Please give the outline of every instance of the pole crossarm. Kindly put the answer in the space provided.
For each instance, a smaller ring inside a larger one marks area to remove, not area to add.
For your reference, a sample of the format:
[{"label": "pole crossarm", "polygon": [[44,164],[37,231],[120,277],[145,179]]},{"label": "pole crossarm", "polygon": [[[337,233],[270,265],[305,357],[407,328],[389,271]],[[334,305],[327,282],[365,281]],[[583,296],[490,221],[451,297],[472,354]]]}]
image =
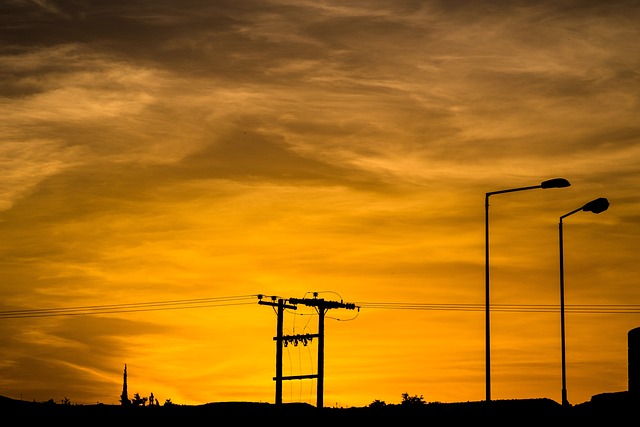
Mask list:
[{"label": "pole crossarm", "polygon": [[288,298],[289,303],[297,305],[297,304],[301,304],[312,307],[317,307],[322,309],[343,308],[352,310],[356,308],[356,305],[353,303],[346,303],[334,301],[327,301],[323,299],[314,298],[308,299]]},{"label": "pole crossarm", "polygon": [[[260,300],[258,302],[259,305],[266,305],[276,307],[280,306],[279,305],[279,303],[275,302],[268,302]],[[282,305],[283,308],[296,310],[297,308],[297,306],[293,305],[287,305],[286,304]]]},{"label": "pole crossarm", "polygon": [[319,374],[310,374],[306,375],[287,376],[277,377],[273,377],[273,380],[294,380],[311,379],[315,379],[319,378]]},{"label": "pole crossarm", "polygon": [[282,341],[285,347],[290,343],[293,343],[296,347],[300,342],[305,346],[315,338],[319,338],[319,334],[297,334],[293,335],[278,337],[274,337],[273,340],[276,341]]}]

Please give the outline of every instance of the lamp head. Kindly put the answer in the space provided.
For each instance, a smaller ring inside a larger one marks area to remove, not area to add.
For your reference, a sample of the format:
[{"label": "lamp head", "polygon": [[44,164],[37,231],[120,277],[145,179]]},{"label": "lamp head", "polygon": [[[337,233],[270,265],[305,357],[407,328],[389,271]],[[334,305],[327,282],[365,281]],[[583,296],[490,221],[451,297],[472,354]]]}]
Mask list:
[{"label": "lamp head", "polygon": [[571,185],[569,181],[563,178],[557,178],[553,179],[547,180],[541,183],[541,188],[543,189],[554,188],[561,188],[568,187]]},{"label": "lamp head", "polygon": [[610,204],[607,198],[597,198],[585,204],[582,208],[582,210],[587,212],[591,212],[595,214],[598,214],[607,210]]}]

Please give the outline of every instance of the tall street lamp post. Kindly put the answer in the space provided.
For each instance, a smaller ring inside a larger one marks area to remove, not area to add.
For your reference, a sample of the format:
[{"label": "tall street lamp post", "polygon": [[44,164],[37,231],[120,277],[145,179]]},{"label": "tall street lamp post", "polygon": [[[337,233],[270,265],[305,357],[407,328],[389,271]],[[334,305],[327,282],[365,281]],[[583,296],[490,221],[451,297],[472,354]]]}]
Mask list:
[{"label": "tall street lamp post", "polygon": [[490,309],[489,264],[489,197],[498,194],[513,192],[536,189],[561,188],[570,186],[569,181],[563,178],[556,178],[545,181],[538,185],[532,186],[515,188],[490,192],[485,193],[485,287],[486,297],[485,295],[486,306],[485,310],[486,314],[486,318],[485,322],[486,326],[486,400],[491,401],[491,382],[490,378],[491,374],[490,365]]},{"label": "tall street lamp post", "polygon": [[580,211],[590,212],[598,214],[607,210],[609,206],[609,201],[605,198],[597,198],[587,203],[583,206],[559,217],[559,250],[560,272],[560,301],[561,323],[561,352],[562,374],[562,406],[570,406],[567,398],[566,379],[565,327],[564,300],[564,258],[563,251],[563,219],[571,215]]}]

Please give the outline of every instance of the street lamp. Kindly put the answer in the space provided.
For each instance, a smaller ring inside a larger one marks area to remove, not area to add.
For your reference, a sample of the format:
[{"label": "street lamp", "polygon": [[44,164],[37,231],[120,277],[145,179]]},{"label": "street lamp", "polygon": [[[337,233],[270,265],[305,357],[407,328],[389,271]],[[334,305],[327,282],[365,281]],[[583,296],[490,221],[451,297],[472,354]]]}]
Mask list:
[{"label": "street lamp", "polygon": [[567,398],[566,379],[566,364],[565,341],[565,327],[564,304],[564,267],[563,244],[563,219],[571,215],[580,211],[590,212],[598,214],[607,210],[609,206],[609,201],[605,198],[597,198],[587,203],[583,206],[559,217],[559,249],[560,271],[560,291],[561,325],[561,346],[562,380],[562,406],[570,406]]},{"label": "street lamp", "polygon": [[512,192],[535,189],[562,188],[570,186],[569,181],[563,178],[557,178],[544,181],[539,185],[524,187],[488,192],[485,195],[485,289],[486,295],[485,299],[486,303],[486,357],[486,400],[491,401],[490,360],[490,308],[489,275],[489,197],[493,195]]}]

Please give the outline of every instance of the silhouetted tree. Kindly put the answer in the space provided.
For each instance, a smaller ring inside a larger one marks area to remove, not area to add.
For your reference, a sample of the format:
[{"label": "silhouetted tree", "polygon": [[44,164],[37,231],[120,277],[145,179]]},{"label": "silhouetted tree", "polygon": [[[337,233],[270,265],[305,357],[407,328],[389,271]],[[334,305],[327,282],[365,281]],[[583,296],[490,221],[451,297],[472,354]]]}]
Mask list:
[{"label": "silhouetted tree", "polygon": [[403,393],[402,396],[402,400],[401,405],[421,405],[426,404],[422,395],[418,397],[417,395],[411,396],[410,397],[408,393]]},{"label": "silhouetted tree", "polygon": [[141,397],[139,393],[135,393],[131,403],[134,406],[145,406],[148,398],[146,397]]},{"label": "silhouetted tree", "polygon": [[377,399],[368,405],[371,408],[377,408],[386,406],[386,402],[385,401],[377,400]]}]

